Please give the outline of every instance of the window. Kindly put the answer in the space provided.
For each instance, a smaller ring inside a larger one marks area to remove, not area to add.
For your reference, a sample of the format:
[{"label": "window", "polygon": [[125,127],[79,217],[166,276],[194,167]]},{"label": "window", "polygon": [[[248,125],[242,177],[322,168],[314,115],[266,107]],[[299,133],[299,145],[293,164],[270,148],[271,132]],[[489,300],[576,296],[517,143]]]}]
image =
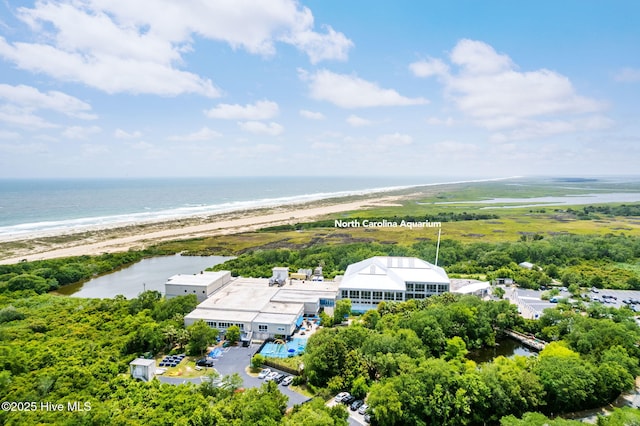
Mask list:
[{"label": "window", "polygon": [[414,289],[414,283],[406,283],[406,290],[409,291],[413,291]]},{"label": "window", "polygon": [[346,290],[342,290],[341,295],[342,293],[342,298],[344,299],[348,298],[348,291]]},{"label": "window", "polygon": [[415,287],[415,291],[418,292],[424,292],[425,290],[425,285],[423,284],[416,284]]},{"label": "window", "polygon": [[259,324],[258,327],[258,331],[263,332],[269,331],[268,330],[268,325],[264,324]]},{"label": "window", "polygon": [[349,297],[352,299],[357,299],[361,296],[359,296],[359,291],[357,290],[350,290],[349,293]]},{"label": "window", "polygon": [[361,291],[361,299],[368,300],[371,298],[371,291]]},{"label": "window", "polygon": [[373,291],[373,299],[374,301],[378,301],[382,300],[382,292],[378,291]]},{"label": "window", "polygon": [[286,329],[283,327],[278,327],[277,330],[279,331],[283,331]]},{"label": "window", "polygon": [[394,292],[385,292],[384,295],[384,299],[390,301],[394,300],[395,299],[395,295]]},{"label": "window", "polygon": [[403,296],[402,292],[396,292],[395,299],[397,301],[401,301],[403,300]]}]

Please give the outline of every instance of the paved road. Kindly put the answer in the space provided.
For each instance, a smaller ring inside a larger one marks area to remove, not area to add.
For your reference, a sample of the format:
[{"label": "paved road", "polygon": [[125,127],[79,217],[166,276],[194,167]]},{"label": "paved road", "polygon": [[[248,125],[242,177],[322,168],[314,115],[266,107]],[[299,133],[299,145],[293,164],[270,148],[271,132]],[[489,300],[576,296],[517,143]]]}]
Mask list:
[{"label": "paved road", "polygon": [[[265,381],[249,375],[246,370],[250,363],[250,359],[258,348],[257,344],[250,347],[230,347],[225,349],[222,355],[217,360],[215,366],[216,370],[222,375],[229,375],[234,373],[238,373],[242,377],[245,388],[250,387],[260,387]],[[279,388],[281,392],[289,398],[288,404],[289,408],[296,404],[300,404],[308,399],[308,397],[292,390],[287,386],[280,386]]]},{"label": "paved road", "polygon": [[[243,347],[230,347],[224,349],[222,355],[216,359],[214,367],[222,376],[238,373],[243,380],[243,387],[247,388],[252,387],[259,387],[265,382],[261,379],[248,375],[245,369],[249,366],[251,357],[257,349],[258,345],[253,345],[249,348]],[[279,386],[280,391],[288,397],[288,406],[291,407],[296,404],[300,404],[308,399],[308,397],[292,390],[287,386]],[[156,376],[160,382],[176,385],[191,382],[197,384],[201,384],[203,380],[202,377],[188,379],[176,377],[172,377]]]}]

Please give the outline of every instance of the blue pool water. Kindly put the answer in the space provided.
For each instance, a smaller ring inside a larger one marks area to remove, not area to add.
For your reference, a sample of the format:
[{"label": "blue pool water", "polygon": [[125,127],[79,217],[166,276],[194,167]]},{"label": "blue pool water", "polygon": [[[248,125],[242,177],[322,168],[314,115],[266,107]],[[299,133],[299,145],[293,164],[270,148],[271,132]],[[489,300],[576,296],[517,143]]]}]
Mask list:
[{"label": "blue pool water", "polygon": [[308,340],[304,338],[295,338],[285,344],[270,342],[266,343],[260,352],[260,354],[266,357],[285,358],[303,354]]}]

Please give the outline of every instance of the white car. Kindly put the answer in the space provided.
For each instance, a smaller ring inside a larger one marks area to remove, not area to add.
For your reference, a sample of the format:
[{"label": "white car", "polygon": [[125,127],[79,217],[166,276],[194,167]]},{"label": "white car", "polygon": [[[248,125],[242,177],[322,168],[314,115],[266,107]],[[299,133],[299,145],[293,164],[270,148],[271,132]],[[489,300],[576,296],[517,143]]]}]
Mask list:
[{"label": "white car", "polygon": [[351,395],[347,392],[341,392],[334,398],[335,402],[342,402],[342,400]]},{"label": "white car", "polygon": [[280,373],[274,371],[274,372],[269,373],[264,379],[266,381],[271,381],[275,379]]},{"label": "white car", "polygon": [[363,404],[358,410],[358,413],[364,415],[367,409],[368,409],[368,405],[367,404]]},{"label": "white car", "polygon": [[271,369],[267,368],[261,370],[258,376],[259,379],[264,379],[267,375],[271,373]]},{"label": "white car", "polygon": [[293,380],[293,376],[287,376],[282,380],[281,385],[286,386],[290,385],[291,384]]}]

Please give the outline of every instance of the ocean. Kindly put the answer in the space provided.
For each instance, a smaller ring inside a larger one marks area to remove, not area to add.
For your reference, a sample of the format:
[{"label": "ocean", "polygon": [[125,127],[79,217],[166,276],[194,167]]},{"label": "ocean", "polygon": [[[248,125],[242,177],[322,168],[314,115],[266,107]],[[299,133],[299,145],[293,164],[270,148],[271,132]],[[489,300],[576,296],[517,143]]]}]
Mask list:
[{"label": "ocean", "polygon": [[63,232],[67,230],[141,222],[176,219],[183,217],[212,214],[251,208],[272,206],[417,186],[430,185],[443,182],[434,178],[344,177],[230,177],[226,178],[69,179],[27,180],[0,180],[0,239],[13,238],[29,234],[45,232]]}]

